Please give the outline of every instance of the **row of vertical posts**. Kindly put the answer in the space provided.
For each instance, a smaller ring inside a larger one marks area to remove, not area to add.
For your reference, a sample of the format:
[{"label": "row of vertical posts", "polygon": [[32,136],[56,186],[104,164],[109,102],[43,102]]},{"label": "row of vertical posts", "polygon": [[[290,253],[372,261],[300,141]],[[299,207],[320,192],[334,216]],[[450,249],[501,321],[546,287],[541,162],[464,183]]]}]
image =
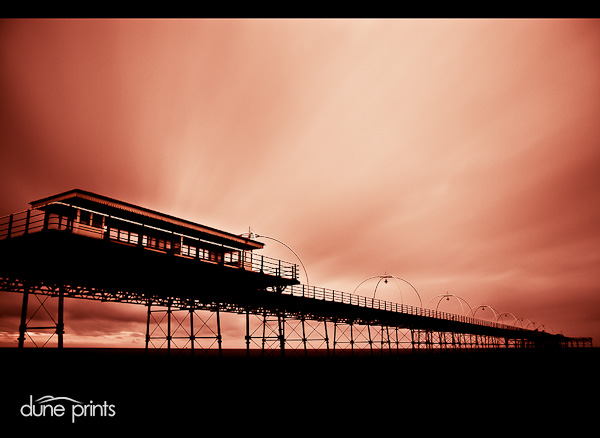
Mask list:
[{"label": "row of vertical posts", "polygon": [[[325,344],[327,355],[330,353],[329,344],[329,338],[327,332],[327,322],[322,320],[324,334],[322,338],[315,338],[309,339],[306,328],[306,319],[304,315],[300,316],[301,335],[300,339],[291,339],[291,329],[290,334],[286,334],[286,324],[290,324],[283,312],[279,312],[271,313],[263,311],[262,315],[258,315],[247,309],[245,313],[246,321],[246,333],[245,337],[246,349],[246,356],[250,357],[252,349],[252,341],[256,339],[260,341],[260,350],[262,357],[266,356],[268,350],[272,350],[274,345],[278,346],[280,356],[285,357],[288,350],[288,346],[296,341],[301,342],[301,347],[305,357],[308,356],[309,344],[310,341],[321,341]],[[252,313],[261,319],[259,325],[254,331],[251,330],[250,317]],[[297,352],[298,348],[291,348]]]},{"label": "row of vertical posts", "polygon": [[[172,325],[172,319],[174,311],[187,311],[189,319],[189,331],[186,336],[178,338],[184,338],[190,340],[190,352],[194,356],[197,339],[204,338],[208,338],[215,339],[218,345],[218,353],[220,358],[222,355],[222,341],[220,315],[220,310],[218,304],[215,308],[217,332],[214,337],[204,337],[196,336],[196,329],[194,326],[194,316],[197,310],[192,303],[186,308],[173,308],[172,303],[168,302],[167,309],[162,309],[152,310],[152,300],[148,300],[147,305],[147,318],[146,325],[145,348],[146,354],[149,351],[153,333],[160,327],[162,320],[157,321],[157,326],[152,332],[150,328],[153,313],[166,313],[167,325],[167,329],[166,333],[161,329],[166,336],[157,338],[166,340],[166,344],[167,354],[169,355],[174,344],[174,331]],[[181,327],[183,323],[180,323],[176,330]]]},{"label": "row of vertical posts", "polygon": [[[6,232],[7,233],[5,239],[9,239],[14,236],[13,235],[13,229],[15,226],[15,221],[14,214],[10,214]],[[23,232],[23,234],[29,234],[31,215],[31,210],[27,210],[26,213],[25,222]],[[45,216],[48,216],[47,212]],[[45,220],[47,220],[46,217]]]}]

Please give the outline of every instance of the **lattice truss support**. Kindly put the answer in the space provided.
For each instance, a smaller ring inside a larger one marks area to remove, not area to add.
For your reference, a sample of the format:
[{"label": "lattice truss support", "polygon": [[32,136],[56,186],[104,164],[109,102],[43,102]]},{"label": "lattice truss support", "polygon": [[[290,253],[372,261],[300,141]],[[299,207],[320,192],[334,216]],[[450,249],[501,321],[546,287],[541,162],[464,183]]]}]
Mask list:
[{"label": "lattice truss support", "polygon": [[334,323],[333,338],[333,354],[348,353],[392,354],[408,350],[418,351],[441,350],[456,350],[506,348],[532,348],[535,344],[521,339],[511,339],[477,334],[446,332],[380,325],[376,325],[352,321],[336,322]]},{"label": "lattice truss support", "polygon": [[357,353],[380,354],[391,354],[406,350],[412,346],[412,341],[411,330],[405,328],[374,324],[370,324],[354,321],[334,321],[333,350],[334,354],[353,354]]},{"label": "lattice truss support", "polygon": [[153,305],[152,301],[148,301],[147,306],[146,340],[145,345],[146,351],[153,350],[166,349],[169,355],[172,350],[179,351],[189,351],[192,355],[198,352],[207,352],[217,350],[220,357],[222,354],[222,340],[220,314],[220,306],[216,304],[209,306],[200,306],[192,300],[188,305],[183,307],[175,307],[172,303]]},{"label": "lattice truss support", "polygon": [[[68,297],[101,301],[123,302],[144,305],[148,308],[146,330],[146,351],[153,349],[201,351],[217,351],[222,355],[221,312],[244,314],[246,319],[246,332],[245,339],[247,352],[258,349],[264,355],[308,355],[314,352],[340,353],[349,352],[391,353],[409,349],[413,350],[499,348],[536,348],[540,346],[530,339],[505,338],[476,334],[417,329],[409,327],[396,327],[370,321],[337,320],[333,318],[319,318],[312,314],[290,313],[280,310],[233,306],[222,303],[204,303],[176,298],[150,297],[114,290],[77,286],[50,284],[41,282],[29,283],[13,279],[0,277],[0,291],[22,293],[22,303],[18,342],[19,348],[23,348],[26,341],[40,347],[55,345],[62,349],[65,330],[64,317],[64,299]],[[551,345],[565,348],[593,347],[591,338],[568,339],[559,344]]]},{"label": "lattice truss support", "polygon": [[18,347],[23,348],[26,340],[30,341],[38,348],[42,348],[52,344],[49,342],[56,339],[56,348],[63,348],[64,328],[64,309],[65,287],[48,287],[44,294],[38,294],[34,288],[23,285],[23,294],[19,330]]},{"label": "lattice truss support", "polygon": [[247,355],[253,350],[259,350],[262,356],[307,356],[313,352],[325,351],[329,355],[329,343],[327,322],[310,318],[305,315],[293,315],[282,312],[271,312],[264,310],[260,312],[247,310],[245,314],[246,320],[246,333],[245,338]]},{"label": "lattice truss support", "polygon": [[506,338],[477,334],[450,332],[441,332],[430,330],[411,330],[413,350],[460,350],[481,349],[510,348],[532,348],[535,346],[532,342],[522,339]]}]

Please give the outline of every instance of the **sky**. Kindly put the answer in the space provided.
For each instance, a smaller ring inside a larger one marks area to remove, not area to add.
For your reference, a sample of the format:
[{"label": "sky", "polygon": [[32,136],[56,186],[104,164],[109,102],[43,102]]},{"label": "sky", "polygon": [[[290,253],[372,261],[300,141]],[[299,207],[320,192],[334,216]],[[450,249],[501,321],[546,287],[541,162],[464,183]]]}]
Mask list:
[{"label": "sky", "polygon": [[[511,314],[556,333],[600,339],[600,49],[600,21],[556,19],[257,19],[59,20],[0,20],[0,216],[25,209],[30,201],[77,187],[238,234],[252,232],[279,240],[264,239],[266,255],[304,264],[309,284],[419,306],[461,313],[460,302],[467,302],[480,318],[492,318],[493,312]],[[65,346],[143,346],[145,310],[142,306],[67,300]],[[0,293],[0,345],[16,345],[21,295]],[[229,315],[224,321],[225,340],[236,338],[243,323]],[[403,281],[375,284],[383,275],[398,276]]]}]

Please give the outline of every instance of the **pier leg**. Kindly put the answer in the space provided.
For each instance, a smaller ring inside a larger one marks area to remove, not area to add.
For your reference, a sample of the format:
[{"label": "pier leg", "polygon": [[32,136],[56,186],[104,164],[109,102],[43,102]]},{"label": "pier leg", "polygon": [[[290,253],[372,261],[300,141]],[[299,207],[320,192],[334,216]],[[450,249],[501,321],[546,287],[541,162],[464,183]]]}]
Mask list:
[{"label": "pier leg", "polygon": [[334,324],[333,341],[333,356],[335,356],[336,344],[338,343],[336,342],[337,336],[337,321],[334,320]]},{"label": "pier leg", "polygon": [[249,310],[246,310],[246,337],[245,335],[246,343],[246,356],[249,357],[250,355],[250,321],[249,323],[250,314]]},{"label": "pier leg", "polygon": [[27,313],[29,293],[29,288],[26,286],[24,289],[23,296],[21,314],[21,320],[19,328],[18,348],[24,348],[25,334],[27,330]]},{"label": "pier leg", "polygon": [[194,326],[193,322],[194,320],[194,310],[193,303],[190,303],[189,313],[190,323],[190,337],[189,335],[190,343],[191,355],[193,358],[194,354],[195,341]]},{"label": "pier leg", "polygon": [[221,332],[220,315],[219,307],[218,305],[216,309],[217,327],[217,336],[218,348],[218,352],[220,359],[222,356],[222,336]]},{"label": "pier leg", "polygon": [[168,305],[167,316],[167,353],[168,357],[170,355],[171,347],[171,341],[172,337],[171,332],[171,317],[172,309],[170,301]]},{"label": "pier leg", "polygon": [[305,327],[305,317],[303,313],[301,317],[302,335],[302,339],[304,350],[304,356],[307,357],[307,341]]},{"label": "pier leg", "polygon": [[280,343],[281,357],[285,357],[285,316],[281,316],[279,313],[278,318],[278,323],[279,339]]},{"label": "pier leg", "polygon": [[59,289],[58,304],[58,320],[56,328],[56,331],[58,339],[58,348],[61,349],[63,348],[64,323],[64,287],[61,286]]},{"label": "pier leg", "polygon": [[323,321],[324,326],[325,342],[326,342],[327,356],[329,357],[330,354],[329,341],[327,329],[327,321],[325,318]]},{"label": "pier leg", "polygon": [[151,302],[152,301],[148,300],[147,305],[148,309],[147,314],[146,335],[145,340],[145,351],[146,355],[148,353],[150,338],[150,328],[151,308]]},{"label": "pier leg", "polygon": [[353,327],[353,322],[350,322],[350,337],[351,351],[351,355],[354,356],[354,344]]}]

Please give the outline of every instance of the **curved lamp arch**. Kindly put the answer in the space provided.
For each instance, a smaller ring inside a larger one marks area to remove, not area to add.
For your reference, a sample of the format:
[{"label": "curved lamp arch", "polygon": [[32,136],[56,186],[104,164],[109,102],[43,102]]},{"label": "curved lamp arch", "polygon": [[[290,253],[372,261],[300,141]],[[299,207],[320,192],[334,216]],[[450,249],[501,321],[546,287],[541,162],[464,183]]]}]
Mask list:
[{"label": "curved lamp arch", "polygon": [[411,283],[404,279],[390,274],[384,273],[386,274],[373,276],[367,278],[359,283],[354,290],[352,294],[355,294],[359,287],[366,282],[375,278],[379,278],[375,287],[373,295],[373,298],[375,298],[376,292],[379,285],[383,280],[387,285],[388,279],[393,279],[396,283],[400,291],[401,299],[401,303],[403,303],[402,288],[401,290],[399,281],[405,282],[413,289],[416,294],[419,301],[421,308],[422,306],[422,301],[420,296],[417,290]]},{"label": "curved lamp arch", "polygon": [[529,321],[526,327],[524,328],[529,329],[529,326],[532,325],[533,330],[537,330],[546,331],[545,329],[547,328],[551,329],[549,331],[549,333],[553,333],[553,331],[551,327],[547,327],[547,326],[541,323],[529,320],[527,321]]},{"label": "curved lamp arch", "polygon": [[500,319],[504,316],[511,316],[514,320],[512,325],[515,326],[517,325],[515,323],[520,320],[519,319],[517,316],[510,312],[501,312],[497,317],[497,321],[501,323],[502,323]]},{"label": "curved lamp arch", "polygon": [[448,301],[452,298],[456,298],[460,304],[463,315],[464,316],[468,315],[464,308],[463,303],[463,302],[466,304],[469,309],[469,311],[471,311],[471,307],[467,301],[460,297],[456,295],[452,294],[443,294],[435,297],[430,300],[426,307],[429,307],[429,304],[437,298],[439,298],[435,310],[438,311],[439,305],[444,298]]},{"label": "curved lamp arch", "polygon": [[489,308],[493,312],[494,316],[494,321],[496,321],[499,315],[497,311],[492,307],[488,305],[481,305],[472,310],[472,316],[474,319],[476,311],[480,309],[486,310],[485,309],[485,308]]},{"label": "curved lamp arch", "polygon": [[255,233],[250,229],[248,233],[243,233],[242,236],[248,236],[248,238],[260,238],[269,239],[277,242],[284,246],[292,252],[298,260],[304,272],[306,279],[306,284],[309,288],[309,280],[308,276],[307,271],[301,259],[297,253],[288,245],[281,241],[275,238],[269,236],[261,235]]}]

